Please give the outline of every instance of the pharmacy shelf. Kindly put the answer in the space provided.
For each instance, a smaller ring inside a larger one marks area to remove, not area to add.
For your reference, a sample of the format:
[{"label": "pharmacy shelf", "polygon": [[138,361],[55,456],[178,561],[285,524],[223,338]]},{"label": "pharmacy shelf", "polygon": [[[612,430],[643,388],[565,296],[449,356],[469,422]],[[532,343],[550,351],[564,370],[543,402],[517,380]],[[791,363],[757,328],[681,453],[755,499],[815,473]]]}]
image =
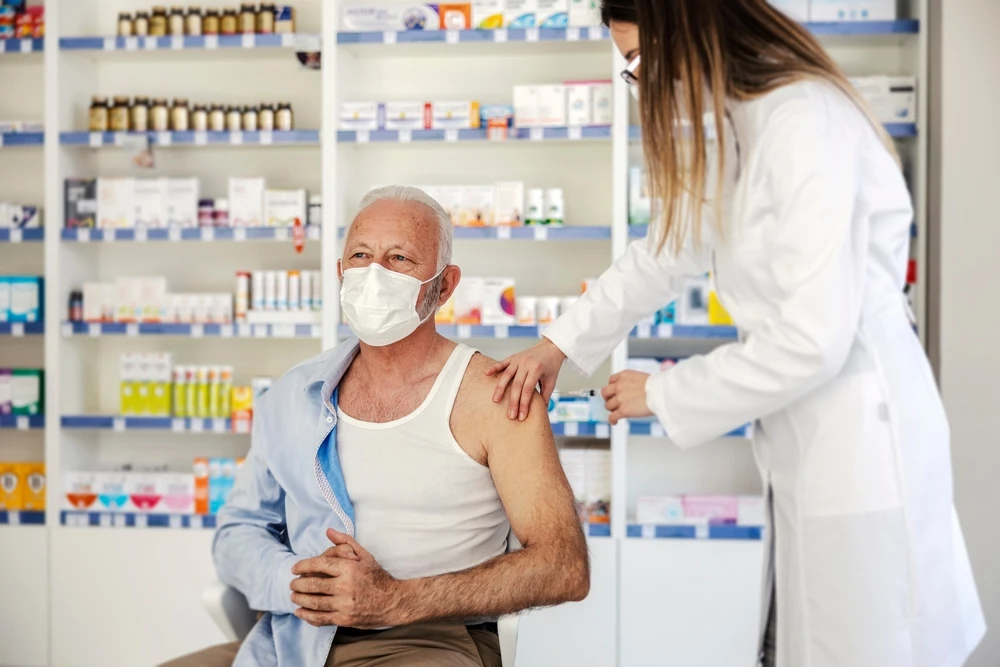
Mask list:
[{"label": "pharmacy shelf", "polygon": [[734,340],[738,338],[738,330],[732,326],[710,325],[690,325],[670,324],[650,325],[646,324],[635,327],[630,334],[631,338],[641,340],[686,339]]},{"label": "pharmacy shelf", "polygon": [[16,229],[0,228],[0,243],[40,242],[44,240],[44,228]]},{"label": "pharmacy shelf", "polygon": [[376,143],[478,143],[490,141],[501,144],[507,141],[565,141],[610,140],[612,126],[597,125],[591,126],[528,128],[511,128],[505,140],[488,139],[487,129],[415,130],[338,130],[338,142],[359,144]]},{"label": "pharmacy shelf", "polygon": [[0,55],[7,54],[20,54],[39,53],[44,50],[44,38],[18,38],[16,39],[6,39],[0,40]]},{"label": "pharmacy shelf", "polygon": [[90,415],[61,416],[61,425],[63,429],[113,431],[117,432],[136,431],[169,431],[177,433],[200,433],[233,434],[231,419],[222,418],[186,418],[164,417],[134,417]]},{"label": "pharmacy shelf", "polygon": [[[530,326],[478,325],[437,325],[437,330],[439,334],[448,338],[461,340],[474,339],[504,339],[509,338],[536,339],[540,337],[540,332],[545,327]],[[353,334],[347,325],[339,325],[338,334],[341,339],[352,338]]]},{"label": "pharmacy shelf", "polygon": [[[732,340],[737,338],[737,331],[735,327],[726,326],[662,325],[655,326],[641,325],[632,330],[631,337],[635,339],[646,339],[650,340],[673,339],[695,340],[699,339],[718,340]],[[535,339],[540,338],[545,327],[539,326],[472,325],[437,325],[437,332],[448,338],[461,340],[474,339],[505,339],[510,338]],[[341,339],[353,336],[347,325],[340,325],[338,332]]]},{"label": "pharmacy shelf", "polygon": [[103,36],[89,37],[65,37],[59,39],[59,48],[64,51],[89,52],[179,51],[262,49],[290,49],[314,51],[320,49],[320,36],[309,34],[259,34],[255,35],[210,35],[206,36],[128,37]]},{"label": "pharmacy shelf", "polygon": [[[629,225],[629,229],[628,234],[630,239],[640,239],[645,238],[648,234],[648,225],[644,224],[638,224],[634,225]],[[911,238],[917,238],[918,234],[918,227],[915,221],[911,225]]]},{"label": "pharmacy shelf", "polygon": [[61,525],[69,527],[145,528],[192,529],[214,529],[216,525],[216,515],[198,515],[174,514],[118,512],[82,511],[62,510],[61,515]]},{"label": "pharmacy shelf", "polygon": [[319,146],[319,130],[296,130],[267,132],[258,131],[232,132],[148,132],[144,133],[124,132],[64,132],[60,134],[60,143],[65,146],[86,147],[95,148],[120,146],[128,139],[135,137],[147,137],[151,145],[161,147],[179,146],[188,147],[221,146]]},{"label": "pharmacy shelf", "polygon": [[[589,226],[563,227],[549,226],[527,226],[525,227],[454,227],[453,232],[454,239],[463,240],[523,240],[546,241],[601,240],[609,240],[611,236],[611,227]],[[342,227],[339,231],[339,238],[344,238],[347,230]]]},{"label": "pharmacy shelf", "polygon": [[803,25],[816,36],[874,36],[897,35],[915,35],[920,33],[920,21],[906,19],[890,21],[854,21],[832,22],[808,22]]},{"label": "pharmacy shelf", "polygon": [[0,525],[8,525],[12,526],[21,525],[45,525],[45,511],[39,511],[0,510]]},{"label": "pharmacy shelf", "polygon": [[[86,243],[91,242],[158,242],[167,241],[204,242],[227,241],[239,242],[250,241],[290,241],[294,232],[289,228],[264,227],[242,228],[223,227],[189,228],[168,228],[146,229],[123,229],[65,228],[61,231],[61,239],[66,242]],[[306,238],[310,240],[319,240],[321,236],[320,226],[306,226]]]},{"label": "pharmacy shelf", "polygon": [[5,336],[20,337],[28,335],[44,335],[44,322],[0,322],[0,336]]},{"label": "pharmacy shelf", "polygon": [[62,322],[62,333],[64,337],[79,336],[93,337],[114,336],[138,337],[143,336],[166,336],[200,338],[257,338],[261,339],[302,338],[321,338],[321,325],[315,324],[296,325],[280,324],[248,324],[244,323],[232,325],[206,324],[129,323],[107,322],[73,322]]},{"label": "pharmacy shelf", "polygon": [[[557,437],[573,437],[603,439],[610,438],[611,425],[605,422],[562,422],[551,424],[553,433]],[[629,425],[629,434],[635,436],[667,437],[665,431],[659,422],[651,420],[630,420]],[[751,428],[748,426],[735,430],[724,437],[745,438],[750,437]]]},{"label": "pharmacy shelf", "polygon": [[45,424],[45,419],[44,415],[0,415],[0,430],[34,430],[43,429]]},{"label": "pharmacy shelf", "polygon": [[757,526],[719,525],[701,525],[697,526],[675,525],[630,524],[627,528],[627,537],[643,539],[698,539],[721,540],[745,540],[758,541],[762,539],[764,528]]},{"label": "pharmacy shelf", "polygon": [[573,27],[561,29],[551,28],[477,30],[419,30],[399,32],[338,32],[337,41],[339,45],[380,44],[388,45],[397,44],[512,44],[593,41],[609,41],[610,35],[606,27]]},{"label": "pharmacy shelf", "polygon": [[[654,420],[631,420],[629,426],[629,432],[631,436],[648,437],[669,437],[660,423]],[[721,437],[730,438],[739,438],[748,439],[752,437],[752,426],[748,425],[737,429]]]},{"label": "pharmacy shelf", "polygon": [[20,132],[16,133],[6,133],[0,134],[0,148],[42,146],[44,143],[44,133],[38,132]]}]

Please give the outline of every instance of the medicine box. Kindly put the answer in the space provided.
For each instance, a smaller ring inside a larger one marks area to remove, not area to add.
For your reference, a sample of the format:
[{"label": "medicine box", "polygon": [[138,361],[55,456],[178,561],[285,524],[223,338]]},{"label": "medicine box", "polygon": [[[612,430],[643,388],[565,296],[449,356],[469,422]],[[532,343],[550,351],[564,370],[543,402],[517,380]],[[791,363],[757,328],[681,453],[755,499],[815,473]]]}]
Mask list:
[{"label": "medicine box", "polygon": [[128,485],[129,474],[123,471],[93,472],[93,480],[94,490],[97,496],[96,504],[98,509],[104,511],[119,512],[131,509]]},{"label": "medicine box", "polygon": [[417,130],[425,128],[425,102],[386,102],[384,106],[384,129],[389,130]]},{"label": "medicine box", "polygon": [[64,501],[67,509],[84,510],[93,506],[97,501],[97,486],[94,472],[65,472],[63,476]]},{"label": "medicine box", "polygon": [[161,503],[165,511],[176,514],[191,514],[195,512],[195,479],[192,473],[160,473],[156,476],[161,498]]},{"label": "medicine box", "polygon": [[[442,305],[441,305],[435,315],[435,324],[455,324],[454,296],[453,295]],[[0,409],[2,409],[2,405],[0,405]]]},{"label": "medicine box", "polygon": [[714,495],[683,495],[682,500],[684,512],[684,521],[685,525],[736,524],[738,515],[738,500],[736,496]]},{"label": "medicine box", "polygon": [[482,323],[484,292],[483,278],[475,277],[463,277],[456,288],[453,296],[455,313],[455,323],[461,325],[478,325]]},{"label": "medicine box", "polygon": [[594,82],[591,93],[592,125],[612,125],[612,85],[610,81]]},{"label": "medicine box", "polygon": [[125,277],[118,277],[114,283],[114,321],[127,323],[138,322],[141,318],[143,310],[141,305],[142,291],[142,283],[139,278]]},{"label": "medicine box", "polygon": [[444,129],[475,129],[480,127],[480,113],[478,101],[459,101],[457,102],[433,102],[428,106],[430,118],[427,127],[437,130]]},{"label": "medicine box", "polygon": [[494,199],[493,224],[497,226],[519,226],[524,224],[524,182],[501,182],[496,184]]},{"label": "medicine box", "polygon": [[164,212],[165,196],[165,179],[154,178],[144,179],[133,179],[134,223],[136,227],[153,228],[161,228],[165,226]]},{"label": "medicine box", "polygon": [[[4,281],[8,292],[7,301],[6,320],[10,322],[24,322],[29,323],[42,322],[44,313],[44,281],[42,277],[26,276],[8,276]],[[0,311],[5,298],[0,295]]]},{"label": "medicine box", "polygon": [[515,282],[514,278],[483,278],[483,296],[482,325],[514,325],[516,321]]},{"label": "medicine box", "polygon": [[361,103],[345,103],[341,104],[338,124],[338,128],[342,130],[379,130],[380,105],[376,102],[363,102]]},{"label": "medicine box", "polygon": [[294,227],[297,220],[301,226],[306,224],[307,208],[307,197],[305,189],[291,190],[277,190],[267,189],[264,196],[265,208],[265,227]]},{"label": "medicine box", "polygon": [[592,84],[588,82],[566,82],[567,126],[583,126],[593,124],[592,103]]},{"label": "medicine box", "polygon": [[114,283],[101,283],[87,282],[82,285],[83,299],[83,321],[92,322],[113,321],[115,314],[115,296],[116,292]]},{"label": "medicine box", "polygon": [[684,510],[681,496],[647,496],[636,498],[636,522],[640,524],[655,525],[684,525]]},{"label": "medicine box", "polygon": [[601,22],[600,7],[600,0],[568,0],[568,19],[570,27],[584,27],[599,26]]},{"label": "medicine box", "polygon": [[44,371],[39,369],[12,369],[11,374],[11,412],[15,415],[35,416],[44,414]]},{"label": "medicine box", "polygon": [[677,304],[676,319],[678,324],[685,325],[700,326],[709,324],[708,309],[709,293],[710,289],[708,277],[686,277],[683,282],[682,296],[678,300]]},{"label": "medicine box", "polygon": [[12,412],[12,375],[10,369],[0,369],[0,415],[10,415]]},{"label": "medicine box", "polygon": [[0,463],[0,509],[5,510],[19,510],[23,509],[23,503],[22,484],[17,465],[13,463]]},{"label": "medicine box", "polygon": [[97,227],[104,229],[131,228],[135,226],[133,195],[134,195],[134,178],[99,178],[97,184]]},{"label": "medicine box", "polygon": [[799,22],[807,22],[809,19],[810,0],[769,0],[769,3],[786,14],[790,18]]},{"label": "medicine box", "polygon": [[426,4],[386,3],[374,5],[357,3],[343,6],[341,14],[341,26],[343,31],[379,31],[437,30],[441,28],[439,5]]},{"label": "medicine box", "polygon": [[167,279],[163,276],[152,276],[134,279],[139,283],[139,290],[138,301],[135,305],[135,319],[139,321],[156,323],[164,320],[167,307]]},{"label": "medicine box", "polygon": [[29,463],[21,463],[16,465],[19,477],[22,496],[22,509],[26,511],[43,511],[46,506],[46,481],[45,464],[40,462],[33,462]]},{"label": "medicine box", "polygon": [[708,305],[708,321],[709,325],[720,326],[732,326],[734,323],[730,315],[721,302],[718,295],[715,291],[710,291]]},{"label": "medicine box", "polygon": [[264,216],[264,202],[265,178],[252,178],[230,177],[229,185],[230,224],[234,227],[261,227]]},{"label": "medicine box", "polygon": [[558,127],[567,125],[567,95],[566,86],[562,84],[537,86],[538,125],[545,127]]},{"label": "medicine box", "polygon": [[471,3],[465,3],[443,3],[438,5],[440,29],[445,30],[466,30],[471,28]]},{"label": "medicine box", "polygon": [[533,127],[540,125],[539,98],[539,87],[532,85],[518,86],[513,87],[513,121],[515,127]]},{"label": "medicine box", "polygon": [[605,524],[610,523],[611,500],[611,453],[609,448],[592,447],[587,449],[585,453],[586,497],[587,519],[589,523]]},{"label": "medicine box", "polygon": [[164,205],[164,225],[170,227],[193,228],[198,226],[198,205],[200,186],[198,178],[169,178],[165,179]]},{"label": "medicine box", "polygon": [[916,89],[917,82],[915,77],[870,76],[849,79],[870,107],[877,120],[883,123],[915,123],[917,106]]},{"label": "medicine box", "polygon": [[891,21],[897,19],[897,0],[810,0],[809,20],[814,22],[859,21]]},{"label": "medicine box", "polygon": [[504,27],[504,4],[503,0],[473,0],[471,8],[471,27],[474,29],[492,30]]},{"label": "medicine box", "polygon": [[651,200],[649,190],[649,183],[645,173],[641,167],[635,166],[629,169],[629,184],[628,209],[630,225],[650,225],[651,213]]},{"label": "medicine box", "polygon": [[10,283],[8,278],[4,276],[0,276],[0,322],[5,322],[9,320],[10,316]]},{"label": "medicine box", "polygon": [[569,26],[568,13],[568,0],[537,0],[537,14],[536,23],[541,28],[564,29]]},{"label": "medicine box", "polygon": [[203,515],[209,513],[209,459],[202,457],[194,459],[193,464],[194,498],[194,513]]},{"label": "medicine box", "polygon": [[69,228],[92,228],[96,226],[97,208],[97,179],[66,179],[64,186],[64,227]]},{"label": "medicine box", "polygon": [[156,473],[132,473],[127,476],[126,487],[132,510],[139,512],[156,512],[162,499]]},{"label": "medicine box", "polygon": [[506,27],[514,29],[522,29],[535,27],[537,23],[538,0],[504,0],[504,17],[503,22]]},{"label": "medicine box", "polygon": [[458,224],[461,226],[474,227],[492,226],[495,220],[494,215],[496,192],[494,186],[469,186],[461,189],[461,200]]}]

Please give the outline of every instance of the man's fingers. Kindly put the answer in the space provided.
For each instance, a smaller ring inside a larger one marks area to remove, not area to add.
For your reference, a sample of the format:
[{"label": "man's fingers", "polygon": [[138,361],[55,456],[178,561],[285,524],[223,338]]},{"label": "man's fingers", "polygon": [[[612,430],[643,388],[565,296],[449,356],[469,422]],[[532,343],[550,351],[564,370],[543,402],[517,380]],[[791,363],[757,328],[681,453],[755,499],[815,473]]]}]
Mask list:
[{"label": "man's fingers", "polygon": [[339,576],[340,572],[340,567],[335,559],[323,556],[314,557],[302,560],[293,565],[291,570],[294,575],[311,575],[320,574],[332,577]]},{"label": "man's fingers", "polygon": [[354,537],[346,533],[342,533],[328,527],[327,532],[327,537],[334,545],[338,546],[346,544],[352,547],[356,554],[360,557],[365,551],[361,545],[356,541]]},{"label": "man's fingers", "polygon": [[324,552],[324,556],[335,558],[341,558],[347,560],[359,561],[360,557],[351,545],[346,543],[337,545],[328,549]]},{"label": "man's fingers", "polygon": [[333,621],[334,614],[330,612],[315,611],[301,608],[294,611],[297,617],[316,627],[322,627],[336,624]]},{"label": "man's fingers", "polygon": [[290,581],[290,589],[295,592],[300,593],[327,595],[333,595],[336,579],[328,577],[300,576]]},{"label": "man's fingers", "polygon": [[305,610],[330,612],[335,611],[336,598],[328,595],[313,595],[302,593],[292,593],[291,598],[292,602]]}]

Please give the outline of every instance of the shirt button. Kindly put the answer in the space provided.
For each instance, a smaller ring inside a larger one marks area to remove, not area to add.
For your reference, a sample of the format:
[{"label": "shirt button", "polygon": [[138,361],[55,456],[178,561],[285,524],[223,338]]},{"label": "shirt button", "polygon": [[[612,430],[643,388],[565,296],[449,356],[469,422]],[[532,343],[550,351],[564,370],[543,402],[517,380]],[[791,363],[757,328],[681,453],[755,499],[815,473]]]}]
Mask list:
[{"label": "shirt button", "polygon": [[326,423],[332,423],[333,421],[333,420],[332,416],[328,416],[326,421],[328,422]]}]

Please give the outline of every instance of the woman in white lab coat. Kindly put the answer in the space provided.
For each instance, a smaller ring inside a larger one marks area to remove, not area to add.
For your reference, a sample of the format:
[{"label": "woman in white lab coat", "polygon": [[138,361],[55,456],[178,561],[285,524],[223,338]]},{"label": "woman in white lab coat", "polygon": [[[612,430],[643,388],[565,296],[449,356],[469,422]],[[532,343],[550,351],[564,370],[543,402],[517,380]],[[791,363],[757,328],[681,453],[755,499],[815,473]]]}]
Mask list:
[{"label": "woman in white lab coat", "polygon": [[[913,211],[893,144],[835,65],[809,33],[761,0],[604,0],[603,18],[628,65],[623,75],[637,90],[645,160],[654,200],[663,202],[646,240],[635,242],[576,304],[548,329],[541,344],[495,365],[498,403],[509,385],[511,418],[523,418],[537,383],[549,397],[564,361],[592,374],[639,320],[677,298],[677,278],[711,272],[714,288],[740,330],[740,339],[653,376],[629,371],[615,374],[603,392],[612,421],[656,415],[675,444],[685,448],[709,441],[749,422],[755,422],[753,449],[772,508],[772,558],[766,572],[765,605],[778,616],[763,645],[776,641],[778,667],[959,667],[982,638],[985,626],[953,500],[948,424],[929,365],[912,325],[903,292]],[[708,142],[699,118],[713,112],[716,142]]]}]

